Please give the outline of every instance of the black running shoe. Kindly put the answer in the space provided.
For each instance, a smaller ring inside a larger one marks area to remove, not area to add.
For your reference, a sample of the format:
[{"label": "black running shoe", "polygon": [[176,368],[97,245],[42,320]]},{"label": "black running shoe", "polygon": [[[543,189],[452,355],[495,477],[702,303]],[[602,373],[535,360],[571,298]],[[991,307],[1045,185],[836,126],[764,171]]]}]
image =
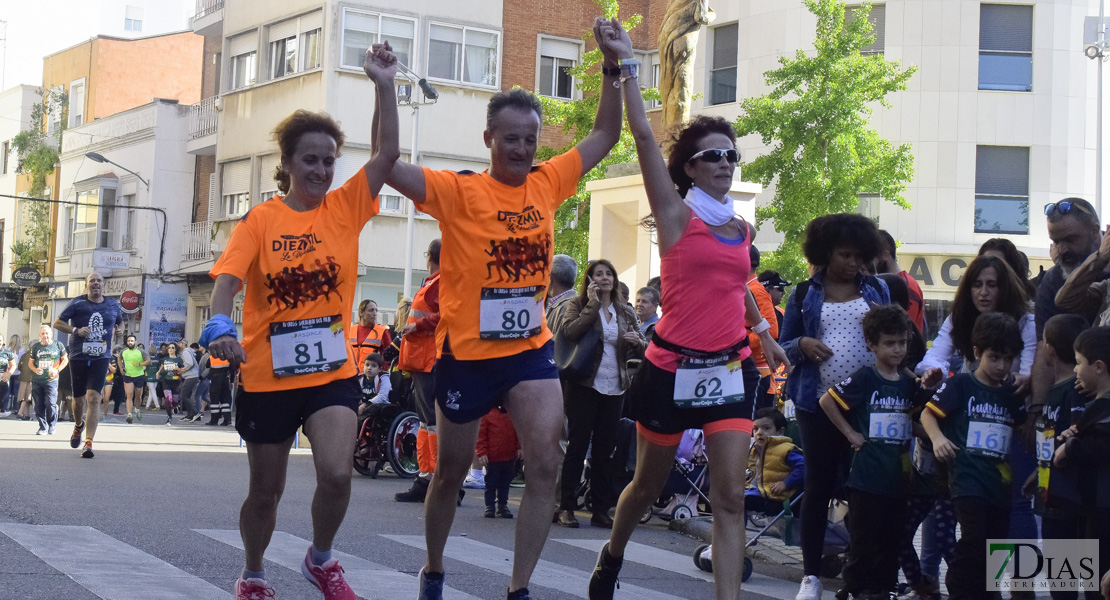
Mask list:
[{"label": "black running shoe", "polygon": [[71,437],[70,442],[71,448],[75,449],[81,446],[81,438],[85,425],[84,421],[80,423],[75,425],[73,433]]},{"label": "black running shoe", "polygon": [[82,452],[80,457],[90,459],[94,457],[94,453],[92,449],[92,441],[86,441]]},{"label": "black running shoe", "polygon": [[598,561],[589,581],[588,590],[588,600],[613,600],[615,589],[619,589],[618,577],[624,558],[615,558],[608,554],[608,543],[606,543],[599,552]]}]

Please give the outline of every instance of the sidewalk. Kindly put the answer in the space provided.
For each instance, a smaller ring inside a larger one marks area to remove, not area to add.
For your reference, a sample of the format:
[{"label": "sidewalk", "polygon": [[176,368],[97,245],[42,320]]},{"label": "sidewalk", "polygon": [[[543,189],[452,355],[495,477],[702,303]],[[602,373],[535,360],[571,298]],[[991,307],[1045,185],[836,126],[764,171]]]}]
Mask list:
[{"label": "sidewalk", "polygon": [[[144,419],[128,425],[122,416],[111,415],[99,423],[94,444],[96,449],[106,452],[129,451],[154,452],[221,452],[246,453],[245,448],[240,446],[240,437],[233,427],[208,426],[199,421],[195,423],[187,423],[174,419],[172,426],[165,426],[165,412],[143,411]],[[73,428],[73,422],[58,422],[55,435],[34,435],[38,428],[36,419],[24,421],[11,417],[0,419],[0,449],[35,449],[77,452],[68,445]],[[292,452],[311,453],[303,448]]]}]

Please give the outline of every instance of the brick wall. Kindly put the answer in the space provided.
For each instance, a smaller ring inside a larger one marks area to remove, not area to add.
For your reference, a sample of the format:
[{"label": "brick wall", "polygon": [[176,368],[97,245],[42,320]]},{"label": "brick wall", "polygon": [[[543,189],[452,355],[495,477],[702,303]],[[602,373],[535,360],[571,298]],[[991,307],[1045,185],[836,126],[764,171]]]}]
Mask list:
[{"label": "brick wall", "polygon": [[183,105],[193,104],[201,100],[201,87],[204,38],[190,31],[181,33],[131,40],[101,37],[96,40],[97,45],[92,78],[96,80],[94,105],[90,107],[93,118],[103,118],[122,111],[149,103],[153,98],[176,99]]},{"label": "brick wall", "polygon": [[204,37],[203,52],[203,69],[201,84],[201,99],[209,98],[217,95],[218,91],[221,65],[222,38],[218,35]]},{"label": "brick wall", "polygon": [[209,220],[208,208],[209,204],[209,186],[211,174],[215,172],[216,160],[215,155],[201,155],[196,158],[194,189],[194,204],[193,208],[194,222],[201,222]]}]

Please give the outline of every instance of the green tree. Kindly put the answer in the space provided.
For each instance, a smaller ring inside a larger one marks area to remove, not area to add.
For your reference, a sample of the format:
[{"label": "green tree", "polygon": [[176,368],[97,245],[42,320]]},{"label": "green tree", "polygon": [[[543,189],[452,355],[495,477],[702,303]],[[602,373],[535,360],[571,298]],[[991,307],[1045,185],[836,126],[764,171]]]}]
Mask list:
[{"label": "green tree", "polygon": [[[68,96],[65,92],[55,93],[39,91],[41,101],[32,107],[30,118],[31,126],[13,137],[12,145],[18,160],[17,172],[27,174],[31,180],[27,197],[33,199],[46,199],[47,178],[53,170],[58,161],[60,143],[67,119],[68,105]],[[12,244],[13,266],[45,267],[49,254],[49,247],[53,233],[50,223],[50,203],[20,200],[26,220],[23,226],[23,237]],[[54,132],[48,132],[47,124],[52,114],[60,116],[61,125]]]},{"label": "green tree", "polygon": [[806,7],[818,18],[813,55],[800,50],[792,57],[779,58],[780,67],[765,73],[766,83],[773,89],[767,95],[742,101],[742,114],[734,124],[738,135],[757,134],[771,150],[743,166],[744,177],[767,186],[777,183],[773,201],[755,211],[759,225],[771,219],[785,240],[778,250],[763,254],[762,266],[779,271],[788,280],[799,281],[807,277],[801,247],[805,227],[813,218],[830,213],[855,211],[861,193],[876,194],[887,201],[909,208],[902,194],[914,171],[910,145],[894,146],[867,125],[873,102],[889,108],[886,95],[906,88],[906,83],[916,70],[913,65],[903,70],[901,62],[886,60],[882,54],[861,55],[860,51],[875,40],[867,17],[872,7],[868,1],[847,16],[844,0],[805,0]]},{"label": "green tree", "polygon": [[[571,141],[563,148],[542,147],[537,153],[537,160],[546,160],[571,148],[587,136],[592,128],[597,110],[603,77],[599,69],[592,68],[602,60],[601,50],[594,48],[584,54],[582,61],[570,70],[582,95],[581,99],[566,101],[544,97],[539,97],[544,109],[544,124],[558,126],[571,136]],[[581,178],[577,193],[562,204],[555,214],[555,251],[573,257],[580,266],[585,265],[588,258],[588,239],[590,215],[590,193],[584,189],[588,182],[604,178],[608,166],[636,162],[635,144],[626,125],[618,142],[612,150],[596,167]],[[617,0],[595,0],[606,18],[616,17],[619,9]],[[634,15],[621,24],[630,31],[642,21],[642,15]],[[644,91],[645,99],[659,100],[658,89],[653,88]]]}]

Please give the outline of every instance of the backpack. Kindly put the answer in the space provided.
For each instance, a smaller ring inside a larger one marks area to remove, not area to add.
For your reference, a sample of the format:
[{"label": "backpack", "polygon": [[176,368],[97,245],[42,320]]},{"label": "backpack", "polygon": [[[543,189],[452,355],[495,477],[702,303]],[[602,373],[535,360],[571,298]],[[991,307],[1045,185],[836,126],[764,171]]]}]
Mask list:
[{"label": "backpack", "polygon": [[[812,280],[808,279],[800,282],[795,286],[793,291],[795,304],[799,311],[803,311],[803,305],[804,299],[808,292],[812,284]],[[871,275],[864,275],[864,282],[877,290],[882,290],[883,286],[880,282],[879,278]]]}]

